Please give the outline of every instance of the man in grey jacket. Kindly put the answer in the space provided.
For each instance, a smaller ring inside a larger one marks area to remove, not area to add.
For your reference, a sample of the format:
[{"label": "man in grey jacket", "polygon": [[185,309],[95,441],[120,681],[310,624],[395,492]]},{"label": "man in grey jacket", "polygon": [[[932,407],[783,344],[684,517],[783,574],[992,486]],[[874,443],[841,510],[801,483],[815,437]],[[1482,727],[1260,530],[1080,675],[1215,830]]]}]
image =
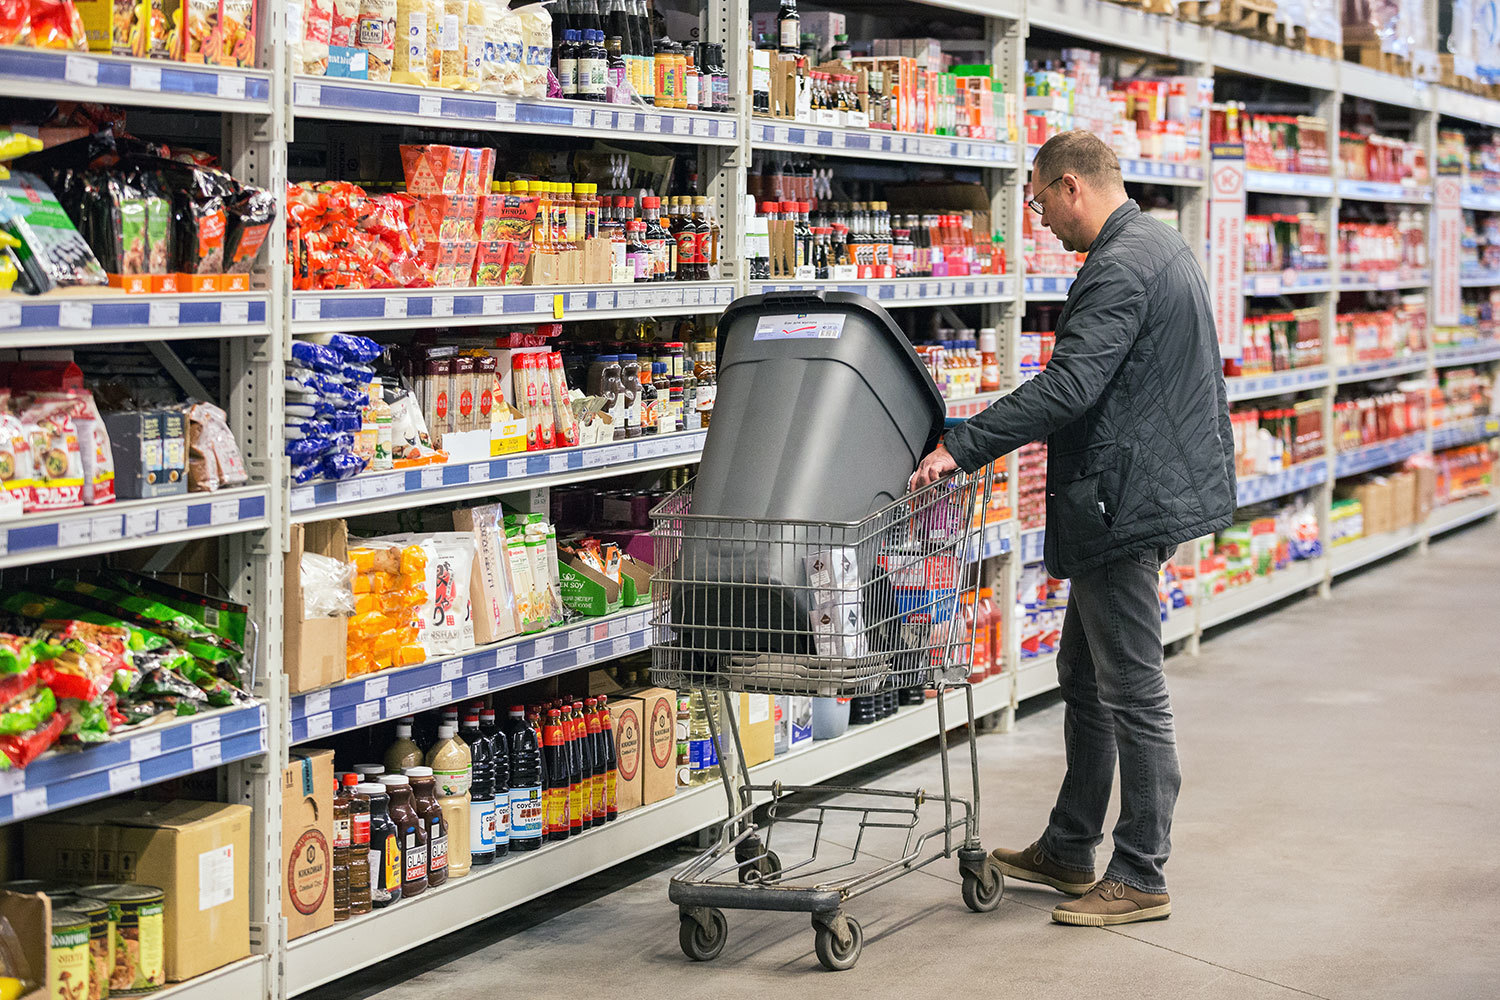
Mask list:
[{"label": "man in grey jacket", "polygon": [[[1163,871],[1169,853],[1171,821],[1181,779],[1163,667],[1157,573],[1176,545],[1229,525],[1235,504],[1233,449],[1222,370],[1206,280],[1192,252],[1175,230],[1142,213],[1125,192],[1117,157],[1095,135],[1073,130],[1048,140],[1035,157],[1030,206],[1070,251],[1089,251],[1058,321],[1054,353],[1043,372],[948,434],[911,477],[916,488],[956,468],[972,471],[1033,440],[1048,439],[1045,559],[1049,574],[1072,581],[1056,663],[1063,700],[1067,771],[1044,834],[1025,850],[992,852],[998,868],[1009,877],[1048,885],[1077,897],[1052,911],[1057,923],[1098,926],[1164,918],[1171,912]],[[1121,812],[1113,834],[1115,850],[1102,880],[1095,880],[1094,849],[1100,842],[1118,756],[1121,775]]]}]

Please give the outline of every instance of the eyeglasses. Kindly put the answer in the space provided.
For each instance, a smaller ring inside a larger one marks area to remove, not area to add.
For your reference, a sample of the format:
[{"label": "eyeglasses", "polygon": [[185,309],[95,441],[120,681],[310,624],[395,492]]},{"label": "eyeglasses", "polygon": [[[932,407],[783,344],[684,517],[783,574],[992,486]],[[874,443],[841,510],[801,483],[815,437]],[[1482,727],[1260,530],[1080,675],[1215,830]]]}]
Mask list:
[{"label": "eyeglasses", "polygon": [[1049,189],[1059,181],[1066,175],[1060,175],[1039,191],[1028,201],[1028,205],[1031,210],[1038,215],[1042,215],[1044,211],[1044,207],[1040,200],[1041,196]]}]

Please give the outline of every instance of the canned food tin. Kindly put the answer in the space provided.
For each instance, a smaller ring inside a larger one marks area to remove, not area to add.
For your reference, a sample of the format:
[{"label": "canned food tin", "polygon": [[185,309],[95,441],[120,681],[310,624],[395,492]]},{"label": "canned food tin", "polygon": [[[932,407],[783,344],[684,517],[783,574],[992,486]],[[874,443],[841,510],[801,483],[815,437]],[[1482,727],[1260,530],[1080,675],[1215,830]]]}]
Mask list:
[{"label": "canned food tin", "polygon": [[50,946],[50,958],[48,964],[48,1000],[88,1000],[90,977],[89,936],[90,919],[88,914],[77,910],[59,908],[52,911]]},{"label": "canned food tin", "polygon": [[78,896],[108,902],[115,929],[114,960],[109,990],[112,997],[141,995],[160,989],[165,983],[164,950],[164,896],[162,890],[154,886],[123,884],[104,884],[83,887],[77,890]]},{"label": "canned food tin", "polygon": [[85,913],[90,919],[89,945],[90,959],[89,1000],[104,1000],[110,996],[110,983],[114,966],[115,944],[115,930],[110,904],[102,900],[69,894],[54,897],[54,904]]}]

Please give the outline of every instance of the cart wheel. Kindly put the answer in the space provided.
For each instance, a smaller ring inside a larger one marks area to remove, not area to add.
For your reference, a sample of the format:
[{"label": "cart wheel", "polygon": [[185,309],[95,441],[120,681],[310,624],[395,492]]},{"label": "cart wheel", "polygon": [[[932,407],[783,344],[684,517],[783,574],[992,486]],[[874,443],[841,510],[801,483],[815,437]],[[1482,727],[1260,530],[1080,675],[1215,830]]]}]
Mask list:
[{"label": "cart wheel", "polygon": [[973,912],[982,913],[993,911],[998,905],[1004,893],[1004,876],[995,866],[989,864],[987,871],[990,881],[987,887],[981,877],[967,871],[963,872],[962,896],[965,903]]},{"label": "cart wheel", "polygon": [[716,908],[706,909],[710,927],[706,929],[699,921],[685,914],[680,917],[679,940],[683,953],[693,961],[712,961],[722,952],[727,940],[727,921],[722,911]]},{"label": "cart wheel", "polygon": [[850,937],[849,944],[845,947],[840,945],[832,929],[826,925],[818,925],[816,929],[815,951],[821,964],[829,971],[846,971],[855,965],[861,953],[863,942],[862,930],[857,920],[852,917],[845,917]]},{"label": "cart wheel", "polygon": [[782,871],[781,863],[777,854],[773,851],[767,851],[752,864],[743,862],[738,872],[739,881],[743,884],[767,882],[773,881]]},{"label": "cart wheel", "polygon": [[761,856],[764,850],[761,839],[755,833],[740,841],[736,846],[735,852],[736,862],[742,865]]}]

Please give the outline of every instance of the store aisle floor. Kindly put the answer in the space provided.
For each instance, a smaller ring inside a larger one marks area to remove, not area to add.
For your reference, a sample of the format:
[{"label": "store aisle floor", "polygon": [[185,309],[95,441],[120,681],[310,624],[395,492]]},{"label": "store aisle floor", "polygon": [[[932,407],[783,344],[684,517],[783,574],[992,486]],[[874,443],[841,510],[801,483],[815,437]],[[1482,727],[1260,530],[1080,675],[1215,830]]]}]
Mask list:
[{"label": "store aisle floor", "polygon": [[[319,1000],[405,1000],[467,996],[739,997],[743,996],[1048,998],[1078,996],[1181,998],[1457,998],[1494,996],[1500,968],[1493,930],[1500,921],[1500,793],[1500,628],[1500,526],[1487,522],[1339,584],[1329,606],[1307,598],[1204,642],[1200,658],[1178,656],[1168,664],[1185,774],[1168,877],[1175,911],[1170,920],[1105,931],[1052,926],[1047,913],[1060,896],[1012,882],[996,913],[973,915],[961,904],[955,863],[942,862],[851,904],[866,933],[865,953],[853,971],[830,975],[817,966],[806,916],[731,912],[727,950],[711,965],[688,963],[677,946],[677,914],[665,899],[668,872],[685,854],[664,850],[312,994]],[[1024,846],[1040,832],[1062,771],[1061,706],[1054,702],[1023,714],[1014,733],[981,738],[984,846]],[[933,743],[858,776],[891,787],[940,787]]]}]

